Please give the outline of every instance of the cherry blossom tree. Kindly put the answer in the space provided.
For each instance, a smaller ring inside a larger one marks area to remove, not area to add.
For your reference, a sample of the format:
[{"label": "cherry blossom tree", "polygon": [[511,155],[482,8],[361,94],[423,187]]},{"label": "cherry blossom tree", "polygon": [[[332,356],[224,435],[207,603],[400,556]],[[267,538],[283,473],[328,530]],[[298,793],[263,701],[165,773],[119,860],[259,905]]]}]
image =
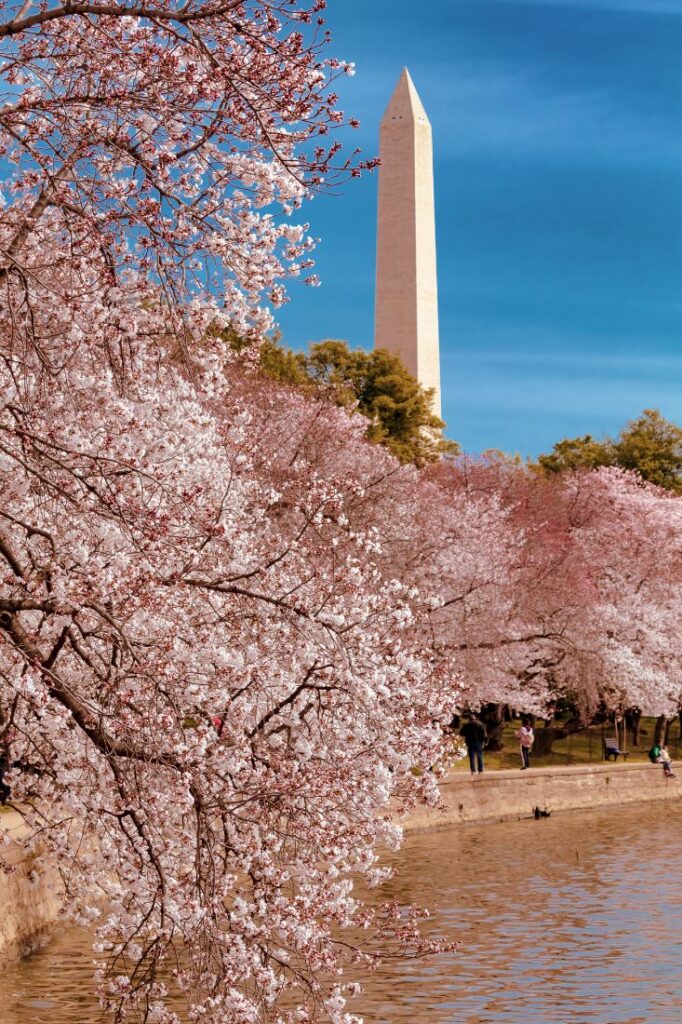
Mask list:
[{"label": "cherry blossom tree", "polygon": [[[0,366],[3,400],[0,416],[0,729],[14,767],[9,780],[35,849],[59,863],[67,900],[84,921],[97,921],[103,1001],[116,1018],[172,1022],[178,1000],[193,1018],[217,1022],[345,1020],[342,967],[421,946],[411,913],[388,907],[370,911],[352,894],[353,879],[380,880],[375,846],[395,844],[400,833],[387,814],[435,796],[434,766],[442,754],[437,677],[412,633],[408,587],[380,573],[375,533],[352,529],[345,507],[362,488],[365,461],[387,459],[342,412],[281,393],[275,431],[257,387],[239,372],[219,336],[222,327],[257,334],[271,322],[262,302],[282,302],[281,276],[307,269],[310,240],[288,217],[333,174],[338,145],[325,137],[342,119],[329,83],[351,68],[323,55],[322,3],[163,2],[154,5],[94,4],[8,7],[2,24],[0,154],[9,167],[0,226]],[[348,446],[342,482],[322,473],[309,454],[332,432]]]},{"label": "cherry blossom tree", "polygon": [[[493,626],[488,628],[489,645],[499,653],[512,649],[502,693],[488,699],[505,700],[508,693],[514,706],[533,710],[565,693],[578,701],[587,716],[601,704],[615,710],[636,706],[648,714],[672,713],[679,705],[682,667],[675,636],[682,582],[680,547],[682,505],[678,498],[641,480],[636,474],[612,468],[581,472],[561,479],[543,479],[519,467],[496,463],[459,466],[454,474],[454,492],[465,490],[476,503],[484,496],[497,499],[518,536],[505,565],[507,603],[494,602]],[[455,639],[464,636],[464,623],[458,623]],[[485,693],[485,681],[479,678],[476,690]]]},{"label": "cherry blossom tree", "polygon": [[321,14],[325,0],[292,3],[287,0],[162,0],[158,3],[7,3],[1,25],[0,157],[11,172],[4,182],[4,206],[0,220],[0,271],[5,294],[5,321],[38,343],[57,326],[49,320],[52,309],[59,308],[60,327],[91,334],[90,303],[105,306],[109,335],[125,330],[131,314],[124,293],[138,280],[153,282],[165,329],[172,327],[185,343],[202,331],[208,319],[231,323],[239,332],[261,331],[271,323],[263,298],[276,306],[285,299],[280,277],[309,270],[311,242],[305,225],[292,225],[290,218],[305,196],[326,186],[340,172],[358,175],[360,166],[336,159],[340,145],[329,132],[345,122],[332,86],[335,76],[353,72],[352,66],[326,55],[327,34]]},{"label": "cherry blossom tree", "polygon": [[[372,915],[351,893],[352,876],[378,881],[375,846],[396,843],[398,832],[385,813],[437,795],[430,767],[443,755],[439,676],[421,650],[406,585],[379,572],[377,531],[352,529],[348,511],[375,459],[384,471],[391,456],[361,440],[362,425],[334,407],[315,407],[287,395],[270,417],[217,370],[205,354],[203,376],[190,384],[174,368],[155,365],[146,390],[140,372],[135,399],[114,397],[93,384],[67,403],[56,387],[2,443],[2,695],[4,730],[11,738],[13,795],[37,841],[62,865],[67,894],[86,921],[107,907],[99,926],[100,948],[110,956],[102,980],[106,1004],[121,1016],[135,1007],[143,1019],[172,1020],[164,992],[182,990],[194,1017],[218,1021],[277,1020],[312,1019],[319,1010],[329,1020],[345,1020],[336,975],[346,961],[371,964],[373,956],[418,941],[412,923],[380,910]],[[308,456],[333,434],[345,452],[343,487]],[[382,943],[362,952],[355,933],[371,923]]]},{"label": "cherry blossom tree", "polygon": [[[158,0],[151,4],[80,2],[35,4],[7,5],[0,29],[0,155],[6,168],[0,234],[0,739],[10,756],[12,799],[26,819],[28,845],[59,864],[68,906],[97,929],[102,1000],[115,1019],[175,1024],[178,1012],[217,1024],[350,1022],[348,969],[367,970],[383,956],[425,952],[415,911],[363,902],[352,885],[382,881],[376,848],[399,843],[398,817],[418,800],[437,801],[437,778],[449,750],[440,724],[456,706],[503,698],[535,710],[562,687],[591,686],[604,699],[666,709],[678,699],[679,664],[671,640],[680,605],[679,502],[616,470],[539,482],[528,472],[456,463],[421,472],[365,440],[366,423],[337,407],[260,378],[220,338],[225,327],[254,339],[271,323],[268,307],[284,301],[283,277],[309,270],[311,240],[290,218],[309,194],[363,166],[341,160],[333,130],[342,123],[332,82],[351,67],[326,55],[321,0]],[[661,567],[661,546],[674,552]]]},{"label": "cherry blossom tree", "polygon": [[677,641],[677,625],[682,607],[682,504],[677,496],[643,481],[635,475],[618,469],[605,469],[566,483],[567,501],[583,508],[573,536],[575,547],[595,588],[596,599],[591,621],[592,647],[599,657],[600,695],[607,705],[619,711],[635,706],[648,715],[671,715],[677,711],[682,700],[682,659]]},{"label": "cherry blossom tree", "polygon": [[646,714],[672,713],[679,705],[682,665],[676,643],[674,623],[678,615],[682,581],[682,564],[679,556],[682,506],[677,498],[645,482],[635,474],[608,468],[567,477],[556,486],[533,480],[520,511],[526,520],[529,577],[525,600],[536,620],[550,631],[550,655],[538,664],[551,670],[550,689],[571,694],[583,706],[586,716],[600,704],[617,711],[636,706]]}]

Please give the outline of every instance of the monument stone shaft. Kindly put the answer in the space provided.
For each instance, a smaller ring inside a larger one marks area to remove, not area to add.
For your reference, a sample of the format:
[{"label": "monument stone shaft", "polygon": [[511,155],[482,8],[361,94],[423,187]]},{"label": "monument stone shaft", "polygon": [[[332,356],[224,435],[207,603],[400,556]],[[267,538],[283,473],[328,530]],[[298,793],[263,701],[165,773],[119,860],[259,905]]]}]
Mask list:
[{"label": "monument stone shaft", "polygon": [[387,349],[399,355],[407,368],[424,387],[434,389],[433,412],[441,416],[440,372],[432,136],[430,122],[406,68],[401,76],[381,122],[377,246],[375,329],[375,347]]}]

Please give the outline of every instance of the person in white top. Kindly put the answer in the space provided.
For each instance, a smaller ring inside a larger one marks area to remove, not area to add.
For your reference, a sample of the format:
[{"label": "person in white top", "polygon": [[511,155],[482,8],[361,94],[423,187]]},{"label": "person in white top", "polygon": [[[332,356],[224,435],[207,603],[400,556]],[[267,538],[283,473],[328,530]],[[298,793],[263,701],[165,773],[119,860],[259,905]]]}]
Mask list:
[{"label": "person in white top", "polygon": [[530,767],[530,753],[534,740],[534,732],[529,720],[523,718],[521,727],[515,734],[519,740],[522,763],[521,769],[523,770]]},{"label": "person in white top", "polygon": [[675,774],[672,768],[672,762],[666,746],[662,745],[660,748],[660,752],[657,760],[662,764],[664,774],[668,777],[674,777]]}]

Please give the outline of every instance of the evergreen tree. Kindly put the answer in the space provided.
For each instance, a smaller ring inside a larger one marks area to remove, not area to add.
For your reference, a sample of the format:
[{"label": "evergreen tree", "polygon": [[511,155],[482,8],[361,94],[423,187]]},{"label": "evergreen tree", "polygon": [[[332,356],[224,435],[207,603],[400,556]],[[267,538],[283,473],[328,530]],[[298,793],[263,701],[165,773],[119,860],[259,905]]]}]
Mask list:
[{"label": "evergreen tree", "polygon": [[295,353],[281,346],[276,339],[268,339],[262,346],[260,360],[261,372],[267,376],[326,398],[350,410],[355,409],[369,420],[367,439],[386,446],[401,462],[421,465],[435,461],[445,454],[455,454],[460,450],[457,444],[442,437],[444,423],[431,410],[432,393],[423,388],[404,366],[398,356],[386,350],[351,350],[345,341],[329,340],[312,345],[309,354]]},{"label": "evergreen tree", "polygon": [[580,469],[592,469],[607,465],[614,465],[615,457],[613,450],[613,441],[607,437],[603,441],[595,440],[590,433],[579,437],[563,439],[555,444],[550,454],[541,454],[538,458],[536,467],[548,475]]},{"label": "evergreen tree", "polygon": [[540,455],[534,468],[548,475],[582,469],[590,469],[611,465],[634,471],[647,481],[678,493],[682,493],[682,427],[664,418],[659,411],[647,409],[636,419],[628,423],[620,432],[617,439],[606,437],[600,441],[588,435],[571,439],[565,439],[555,444],[551,453]]},{"label": "evergreen tree", "polygon": [[645,479],[664,488],[682,493],[682,428],[673,422],[667,420],[656,410],[645,410],[642,414],[622,431],[613,448],[617,464],[627,469],[635,470]]}]

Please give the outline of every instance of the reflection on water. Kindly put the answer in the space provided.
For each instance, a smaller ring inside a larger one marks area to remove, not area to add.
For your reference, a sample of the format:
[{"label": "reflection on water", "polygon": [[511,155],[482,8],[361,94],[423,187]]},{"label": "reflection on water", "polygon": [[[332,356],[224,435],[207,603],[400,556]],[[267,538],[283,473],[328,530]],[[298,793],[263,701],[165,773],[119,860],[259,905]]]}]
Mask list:
[{"label": "reflection on water", "polygon": [[[655,806],[569,814],[545,819],[421,834],[410,838],[398,858],[402,874],[388,886],[386,895],[432,907],[429,932],[461,940],[459,951],[429,961],[389,964],[367,982],[366,991],[353,1009],[362,1013],[367,1024],[642,1024],[679,1024],[682,1019],[682,894],[679,883],[679,852],[682,848],[682,823],[676,803]],[[90,982],[91,953],[82,933],[56,936],[46,949],[0,973],[0,1019],[3,1024],[96,1024],[100,1019]]]},{"label": "reflection on water", "polygon": [[0,976],[0,1024],[100,1024],[102,1019],[95,993],[92,977],[94,970],[91,936],[85,930],[71,929],[56,932],[46,947],[23,960],[3,966]]},{"label": "reflection on water", "polygon": [[682,1019],[682,894],[679,881],[679,852],[682,847],[682,824],[676,803],[644,808],[621,808],[416,836],[411,838],[399,858],[411,868],[393,887],[398,897],[432,907],[431,932],[461,939],[460,949],[426,965],[417,963],[388,968],[368,986],[364,1004],[366,1024],[395,1024],[417,1020],[422,1024],[663,1024],[679,1024]]}]

